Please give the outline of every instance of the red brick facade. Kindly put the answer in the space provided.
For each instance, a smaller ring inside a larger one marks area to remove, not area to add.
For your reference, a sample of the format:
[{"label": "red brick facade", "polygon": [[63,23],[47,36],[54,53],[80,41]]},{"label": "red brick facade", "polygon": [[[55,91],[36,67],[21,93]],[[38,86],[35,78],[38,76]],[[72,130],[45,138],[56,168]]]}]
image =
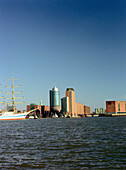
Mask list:
[{"label": "red brick facade", "polygon": [[84,105],[79,103],[75,103],[75,115],[73,116],[77,117],[78,115],[81,116],[79,115],[84,115]]},{"label": "red brick facade", "polygon": [[40,112],[40,119],[42,117],[41,108],[43,106],[39,105],[34,105],[34,109],[38,109]]},{"label": "red brick facade", "polygon": [[30,105],[27,105],[27,112],[30,111]]},{"label": "red brick facade", "polygon": [[126,112],[126,101],[106,101],[106,113],[113,113],[122,112]]},{"label": "red brick facade", "polygon": [[88,106],[84,106],[84,114],[86,115],[90,115],[91,113],[90,107]]},{"label": "red brick facade", "polygon": [[42,117],[46,117],[44,118],[49,117],[51,116],[50,113],[50,106],[44,106],[46,105],[42,106]]}]

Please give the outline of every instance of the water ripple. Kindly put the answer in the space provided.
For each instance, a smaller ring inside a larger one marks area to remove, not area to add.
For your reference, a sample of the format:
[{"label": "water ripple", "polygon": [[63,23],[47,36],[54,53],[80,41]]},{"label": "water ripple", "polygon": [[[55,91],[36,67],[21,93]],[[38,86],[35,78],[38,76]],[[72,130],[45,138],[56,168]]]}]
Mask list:
[{"label": "water ripple", "polygon": [[125,144],[126,131],[125,127],[126,121],[126,117],[121,118],[99,118],[57,119],[43,119],[35,120],[13,121],[2,121],[0,124],[0,169],[126,169],[126,142]]}]

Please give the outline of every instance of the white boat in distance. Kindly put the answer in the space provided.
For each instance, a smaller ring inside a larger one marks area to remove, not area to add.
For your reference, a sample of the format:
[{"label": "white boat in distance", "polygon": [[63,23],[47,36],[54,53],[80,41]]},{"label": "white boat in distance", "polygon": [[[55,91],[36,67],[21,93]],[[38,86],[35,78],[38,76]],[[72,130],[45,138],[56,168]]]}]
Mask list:
[{"label": "white boat in distance", "polygon": [[31,118],[34,119],[32,118],[36,119],[38,117],[34,116],[29,115],[37,110],[39,109],[37,108],[32,110],[31,110],[27,112],[21,113],[7,112],[1,113],[0,118],[0,120],[18,120],[31,119]]},{"label": "white boat in distance", "polygon": [[29,114],[27,112],[21,113],[7,112],[3,113],[0,115],[0,120],[23,120],[27,118],[25,117]]}]

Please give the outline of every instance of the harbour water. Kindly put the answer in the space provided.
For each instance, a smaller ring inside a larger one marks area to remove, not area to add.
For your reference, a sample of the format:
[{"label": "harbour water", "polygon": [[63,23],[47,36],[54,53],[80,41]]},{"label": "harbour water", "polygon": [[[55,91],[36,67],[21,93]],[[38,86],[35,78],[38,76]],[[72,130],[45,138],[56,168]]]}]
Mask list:
[{"label": "harbour water", "polygon": [[31,120],[13,121],[0,121],[0,169],[66,169],[126,169],[126,117],[93,117],[91,118],[78,118],[62,119],[58,118],[46,119]]}]

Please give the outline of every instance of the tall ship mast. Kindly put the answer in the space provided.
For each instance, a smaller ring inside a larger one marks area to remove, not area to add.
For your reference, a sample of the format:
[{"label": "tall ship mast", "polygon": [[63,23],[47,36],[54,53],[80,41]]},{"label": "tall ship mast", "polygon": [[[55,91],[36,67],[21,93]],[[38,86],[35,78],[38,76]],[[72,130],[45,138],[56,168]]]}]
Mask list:
[{"label": "tall ship mast", "polygon": [[[19,80],[17,79],[15,79],[12,77],[13,78],[8,80],[12,81],[12,86],[4,86],[7,88],[12,88],[12,92],[6,93],[4,94],[12,94],[12,97],[9,98],[1,97],[0,98],[6,99],[10,99],[13,101],[10,103],[0,102],[0,103],[7,104],[7,105],[11,104],[13,108],[13,111],[8,111],[8,108],[7,111],[5,111],[1,112],[0,116],[0,120],[22,120],[30,118],[31,115],[30,115],[32,112],[37,110],[38,108],[31,110],[28,112],[25,111],[23,112],[16,113],[16,109],[15,105],[18,104],[23,103],[25,102],[15,102],[15,99],[21,99],[25,97],[15,97],[15,94],[19,94],[23,92],[15,92],[15,87],[22,87],[20,86],[15,86],[14,83],[15,80]],[[0,91],[1,94],[3,92],[1,91]],[[35,115],[34,118],[36,118]]]},{"label": "tall ship mast", "polygon": [[[0,96],[0,99],[4,99],[4,97],[2,96]],[[0,104],[4,104],[5,103],[0,101]],[[0,93],[3,93],[2,89],[1,91],[0,89]],[[1,112],[2,110],[2,105],[1,107]],[[2,86],[1,83],[0,86]]]},{"label": "tall ship mast", "polygon": [[15,104],[20,104],[25,102],[15,102],[15,99],[21,99],[25,97],[15,97],[15,94],[19,94],[24,92],[17,92],[13,91],[15,90],[15,87],[21,87],[21,85],[19,86],[15,86],[14,83],[15,80],[19,80],[18,79],[14,79],[13,76],[11,80],[10,78],[9,81],[12,81],[12,86],[4,86],[7,88],[12,88],[12,92],[8,93],[4,93],[7,94],[12,94],[12,98],[4,98],[7,99],[12,99],[12,102],[10,103],[6,103],[9,104],[7,105],[12,104],[13,110],[15,114],[16,109]]}]

